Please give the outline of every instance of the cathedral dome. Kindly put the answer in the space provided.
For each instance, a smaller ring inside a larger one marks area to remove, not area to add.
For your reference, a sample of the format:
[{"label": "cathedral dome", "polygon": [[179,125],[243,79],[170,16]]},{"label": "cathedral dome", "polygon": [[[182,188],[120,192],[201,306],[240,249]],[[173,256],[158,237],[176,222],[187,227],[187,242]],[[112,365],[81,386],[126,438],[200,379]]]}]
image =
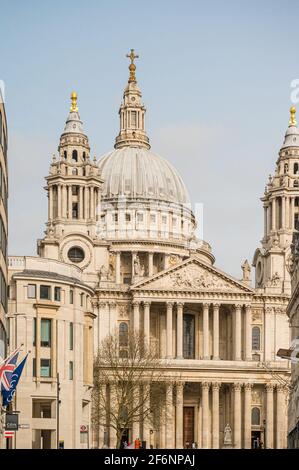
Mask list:
[{"label": "cathedral dome", "polygon": [[170,163],[149,149],[144,147],[125,146],[106,153],[100,160],[98,164],[104,182],[102,195],[104,199],[112,199],[119,196],[124,196],[130,199],[147,199],[164,202],[169,202],[179,204],[190,204],[189,196],[183,181],[179,174]]}]

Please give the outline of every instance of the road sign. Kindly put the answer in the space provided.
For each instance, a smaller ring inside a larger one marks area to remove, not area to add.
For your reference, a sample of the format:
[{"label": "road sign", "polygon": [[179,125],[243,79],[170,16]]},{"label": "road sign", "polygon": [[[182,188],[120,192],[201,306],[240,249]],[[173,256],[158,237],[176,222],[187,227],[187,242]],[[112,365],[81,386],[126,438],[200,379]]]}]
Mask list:
[{"label": "road sign", "polygon": [[19,429],[30,429],[30,424],[19,424]]},{"label": "road sign", "polygon": [[15,433],[13,432],[15,431],[4,431],[4,437],[8,439],[9,438],[13,438]]},{"label": "road sign", "polygon": [[5,430],[10,431],[17,431],[18,429],[18,418],[19,418],[18,414],[11,413],[7,413],[6,416],[5,426]]}]

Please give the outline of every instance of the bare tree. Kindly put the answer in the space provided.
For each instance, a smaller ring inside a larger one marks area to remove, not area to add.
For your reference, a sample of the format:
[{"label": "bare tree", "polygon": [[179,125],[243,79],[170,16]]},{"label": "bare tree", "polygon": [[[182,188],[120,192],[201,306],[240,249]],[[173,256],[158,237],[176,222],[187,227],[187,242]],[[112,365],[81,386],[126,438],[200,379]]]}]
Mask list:
[{"label": "bare tree", "polygon": [[116,435],[116,448],[119,448],[126,429],[130,429],[135,422],[147,423],[157,429],[163,420],[165,405],[165,393],[163,377],[161,370],[161,363],[155,350],[147,346],[144,335],[136,332],[129,332],[124,342],[120,345],[118,334],[110,335],[102,342],[94,363],[94,381],[92,415],[92,423],[96,438],[99,444],[100,428],[114,430]]}]

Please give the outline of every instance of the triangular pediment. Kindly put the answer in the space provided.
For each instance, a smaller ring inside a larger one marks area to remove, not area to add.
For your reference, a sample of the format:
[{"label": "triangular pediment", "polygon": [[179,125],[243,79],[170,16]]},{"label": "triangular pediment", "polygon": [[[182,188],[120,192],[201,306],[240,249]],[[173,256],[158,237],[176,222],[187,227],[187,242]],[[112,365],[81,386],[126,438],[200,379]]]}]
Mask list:
[{"label": "triangular pediment", "polygon": [[139,282],[132,286],[132,290],[151,290],[198,291],[208,291],[215,292],[224,291],[253,293],[253,289],[247,286],[241,282],[224,273],[213,266],[207,265],[196,257],[191,257],[181,263],[171,268],[161,272],[150,278]]}]

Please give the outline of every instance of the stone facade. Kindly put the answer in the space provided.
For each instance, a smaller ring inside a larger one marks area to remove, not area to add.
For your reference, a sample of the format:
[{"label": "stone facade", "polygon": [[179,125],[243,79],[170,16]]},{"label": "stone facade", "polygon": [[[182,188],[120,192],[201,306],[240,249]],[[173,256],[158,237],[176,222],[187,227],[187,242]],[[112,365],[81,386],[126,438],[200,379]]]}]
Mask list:
[{"label": "stone facade", "polygon": [[[256,287],[251,287],[249,262],[242,264],[243,278],[238,280],[214,267],[215,259],[207,242],[196,239],[194,232],[196,224],[185,185],[174,168],[151,150],[145,127],[145,110],[135,75],[135,57],[132,51],[129,77],[120,111],[120,131],[113,150],[97,161],[91,161],[89,144],[78,112],[76,94],[72,94],[72,105],[58,149],[58,157],[54,156],[47,181],[49,205],[45,237],[38,241],[39,262],[49,263],[49,272],[54,272],[53,259],[64,269],[72,263],[76,265],[86,292],[91,289],[94,323],[94,348],[97,349],[103,339],[126,324],[128,328],[143,331],[147,340],[159,353],[165,384],[167,426],[164,421],[153,430],[141,422],[127,430],[130,441],[138,437],[146,441],[148,447],[181,448],[190,446],[195,441],[200,448],[221,448],[224,444],[224,430],[228,424],[232,431],[232,447],[249,448],[263,444],[267,448],[286,448],[287,424],[287,385],[290,373],[287,361],[276,358],[277,349],[289,346],[289,333],[286,309],[290,293],[290,277],[285,265],[289,258],[291,240],[297,211],[294,200],[297,189],[291,169],[297,149],[284,144],[280,153],[275,176],[269,183],[263,200],[265,207],[265,231],[261,249],[256,250],[253,263],[256,268]],[[23,308],[26,279],[22,273],[11,272],[12,282],[20,285],[12,295],[10,313],[11,321],[16,321],[19,312],[24,321],[37,315],[33,301]],[[38,393],[37,382],[28,366],[26,377],[28,388],[23,395]],[[75,400],[78,393],[83,401],[82,382],[79,391],[66,380],[66,394]],[[81,416],[80,403],[75,406],[72,432],[77,434]],[[57,310],[61,322],[70,320],[68,309],[63,303]],[[71,426],[64,436],[70,447],[78,447],[78,440],[71,436]],[[61,375],[67,360],[63,354],[56,364]],[[287,145],[298,128],[293,124],[287,131]],[[115,436],[112,431],[108,433],[109,447],[115,446]],[[100,447],[105,444],[103,428],[100,435]],[[55,377],[48,391],[54,395]],[[82,309],[78,314],[82,325],[84,313]],[[288,162],[288,173],[284,174],[284,163]],[[24,438],[24,446],[30,447],[30,442]],[[62,341],[58,330],[57,345]],[[17,405],[23,413],[22,401]],[[78,339],[78,349],[83,347]],[[92,362],[89,348],[88,359]]]},{"label": "stone facade", "polygon": [[[7,344],[7,333],[6,320],[5,316],[7,311],[7,241],[8,229],[7,208],[8,186],[7,163],[7,155],[8,137],[7,126],[4,102],[0,88],[0,361],[6,356]],[[1,414],[0,433],[0,448],[2,448],[5,444],[3,436],[2,416]]]}]

